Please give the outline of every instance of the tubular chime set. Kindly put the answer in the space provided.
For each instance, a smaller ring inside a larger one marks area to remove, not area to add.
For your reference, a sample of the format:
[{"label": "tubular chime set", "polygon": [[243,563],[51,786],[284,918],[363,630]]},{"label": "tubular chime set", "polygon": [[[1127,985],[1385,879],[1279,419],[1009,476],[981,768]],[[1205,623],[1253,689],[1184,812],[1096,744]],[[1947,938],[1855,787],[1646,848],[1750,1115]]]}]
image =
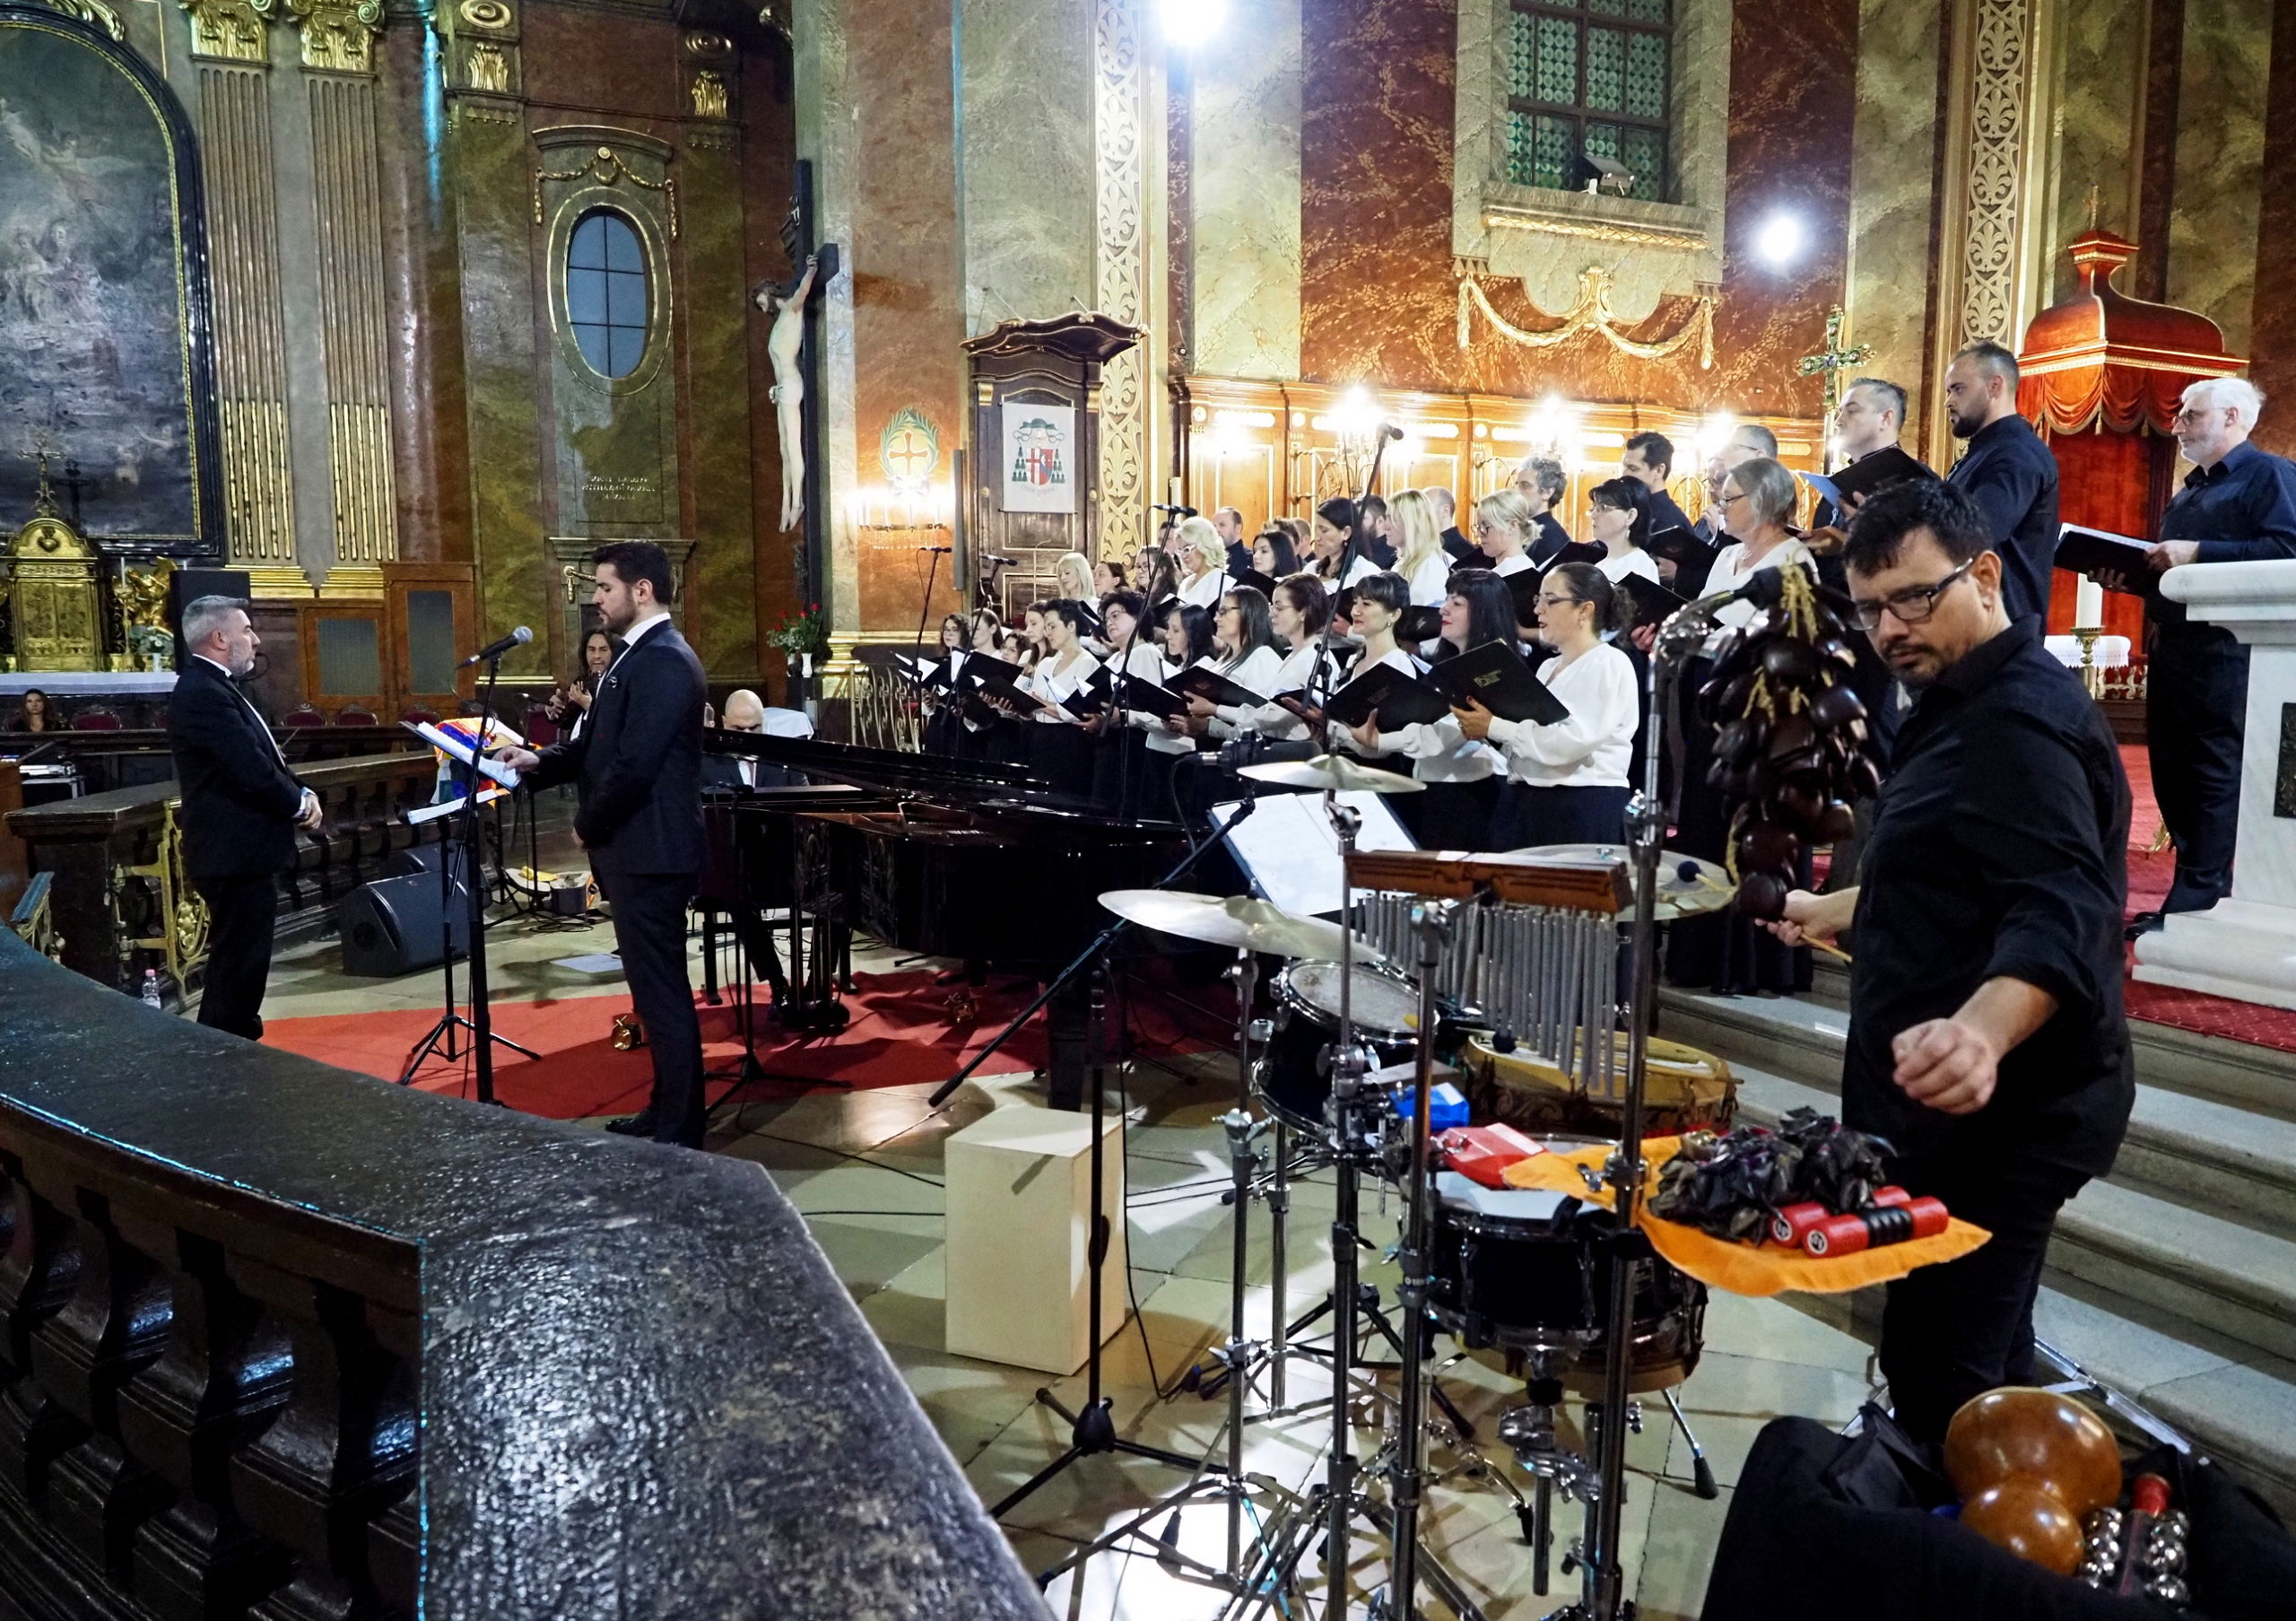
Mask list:
[{"label": "tubular chime set", "polygon": [[[1616,1102],[1623,1081],[1615,1037],[1622,1025],[1616,996],[1619,938],[1613,913],[1564,907],[1490,903],[1463,907],[1455,917],[1451,940],[1436,970],[1438,998],[1470,1020],[1511,1034],[1518,1051],[1549,1060],[1588,1096]],[[1356,907],[1355,929],[1395,963],[1411,963],[1416,947],[1412,916],[1418,896],[1376,891]]]}]

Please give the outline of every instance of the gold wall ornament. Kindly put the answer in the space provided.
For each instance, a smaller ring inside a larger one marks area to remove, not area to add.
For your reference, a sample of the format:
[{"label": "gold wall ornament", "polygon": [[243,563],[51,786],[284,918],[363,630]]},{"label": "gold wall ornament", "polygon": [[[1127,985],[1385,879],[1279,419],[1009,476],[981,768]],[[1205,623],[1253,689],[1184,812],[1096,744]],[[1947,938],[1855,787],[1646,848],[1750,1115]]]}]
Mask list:
[{"label": "gold wall ornament", "polygon": [[729,96],[726,80],[721,73],[706,69],[696,74],[690,87],[691,100],[694,116],[704,119],[723,120],[729,117]]},{"label": "gold wall ornament", "polygon": [[116,42],[126,43],[126,31],[122,21],[117,11],[103,0],[47,0],[51,9],[102,29]]},{"label": "gold wall ornament", "polygon": [[2015,307],[2016,250],[2022,189],[2025,80],[2028,64],[2028,0],[1977,0],[1972,63],[1961,320],[1962,344],[1987,339],[2013,348],[2019,339]]},{"label": "gold wall ornament", "polygon": [[534,222],[537,226],[545,222],[542,189],[546,183],[569,182],[587,179],[610,187],[625,180],[637,187],[665,195],[669,236],[675,240],[680,235],[676,183],[674,178],[654,182],[639,175],[608,146],[599,145],[587,161],[567,170],[548,170],[538,165],[533,172],[532,202]]},{"label": "gold wall ornament", "polygon": [[278,0],[180,0],[190,24],[192,55],[195,58],[268,65],[267,25],[276,15]]},{"label": "gold wall ornament", "polygon": [[1709,248],[1711,241],[1705,231],[1688,229],[1675,230],[1580,220],[1526,209],[1487,213],[1483,222],[1488,228],[1591,240],[1626,246],[1654,247],[1702,252]]},{"label": "gold wall ornament", "polygon": [[40,455],[34,516],[15,535],[6,552],[14,629],[15,668],[22,672],[102,670],[105,649],[99,577],[100,562],[96,549],[58,514],[48,477],[46,455]]},{"label": "gold wall ornament", "polygon": [[[118,866],[114,872],[111,899],[117,936],[123,958],[136,950],[157,951],[179,991],[188,985],[189,976],[205,962],[212,919],[206,903],[189,882],[186,872],[179,821],[180,799],[170,799],[163,806],[162,820],[154,840],[154,858],[149,864]],[[146,896],[157,933],[136,936],[139,919],[130,918],[126,893],[131,884],[150,885]]]},{"label": "gold wall ornament", "polygon": [[465,63],[466,87],[474,92],[499,94],[509,93],[510,83],[510,73],[508,57],[500,45],[483,40],[469,46]]},{"label": "gold wall ornament", "polygon": [[128,655],[132,667],[142,666],[153,655],[172,652],[173,638],[167,627],[167,609],[170,580],[176,566],[171,559],[161,558],[150,569],[124,568],[113,596],[121,646]]},{"label": "gold wall ornament", "polygon": [[1497,312],[1473,266],[1460,266],[1457,338],[1461,350],[1469,347],[1472,337],[1471,313],[1477,309],[1502,337],[1529,348],[1550,349],[1584,333],[1596,333],[1622,353],[1648,362],[1667,358],[1697,344],[1702,370],[1713,365],[1712,332],[1713,315],[1720,292],[1701,283],[1695,309],[1682,328],[1667,338],[1648,342],[1626,336],[1609,305],[1612,273],[1601,266],[1590,266],[1580,272],[1578,294],[1556,327],[1533,330],[1514,326]]},{"label": "gold wall ornament", "polygon": [[503,0],[463,0],[456,13],[462,22],[475,30],[498,32],[508,31],[515,19],[512,8]]},{"label": "gold wall ornament", "polygon": [[372,40],[383,25],[384,11],[381,0],[287,0],[288,9],[301,35],[301,60],[305,68],[365,74],[372,72]]},{"label": "gold wall ornament", "polygon": [[1086,496],[1099,499],[1100,545],[1122,551],[1137,547],[1148,536],[1149,468],[1154,462],[1151,397],[1162,390],[1150,371],[1152,353],[1161,357],[1161,318],[1151,254],[1160,229],[1152,220],[1151,178],[1161,187],[1161,113],[1151,118],[1151,83],[1142,31],[1141,0],[1094,0],[1093,15],[1096,309],[1120,324],[1150,330],[1149,338],[1116,355],[1100,368],[1098,467],[1088,470],[1098,487]]},{"label": "gold wall ornament", "polygon": [[731,38],[723,33],[707,31],[689,30],[682,35],[682,45],[688,54],[702,59],[731,58],[735,53],[735,46]]}]

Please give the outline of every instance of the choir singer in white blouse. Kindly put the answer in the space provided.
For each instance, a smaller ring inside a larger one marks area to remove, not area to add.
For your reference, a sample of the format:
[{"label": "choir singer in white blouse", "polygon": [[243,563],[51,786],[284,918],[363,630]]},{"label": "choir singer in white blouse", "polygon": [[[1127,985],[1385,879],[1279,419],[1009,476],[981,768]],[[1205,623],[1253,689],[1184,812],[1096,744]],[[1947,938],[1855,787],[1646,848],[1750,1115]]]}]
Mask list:
[{"label": "choir singer in white blouse", "polygon": [[1573,562],[1554,567],[1544,576],[1536,602],[1540,638],[1556,651],[1536,674],[1570,713],[1552,726],[1506,720],[1477,703],[1455,711],[1464,737],[1490,740],[1505,756],[1509,774],[1492,823],[1492,845],[1501,850],[1555,844],[1621,841],[1630,789],[1627,772],[1640,713],[1634,667],[1626,654],[1602,639],[1623,622],[1623,594],[1592,564]]}]

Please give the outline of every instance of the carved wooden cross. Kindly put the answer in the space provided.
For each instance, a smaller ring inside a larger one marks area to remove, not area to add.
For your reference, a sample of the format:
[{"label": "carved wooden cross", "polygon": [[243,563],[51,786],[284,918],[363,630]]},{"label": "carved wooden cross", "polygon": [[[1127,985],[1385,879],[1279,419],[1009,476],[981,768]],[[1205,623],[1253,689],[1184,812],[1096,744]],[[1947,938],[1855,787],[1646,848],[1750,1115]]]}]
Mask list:
[{"label": "carved wooden cross", "polygon": [[1822,409],[1824,433],[1829,448],[1822,460],[1831,471],[1831,439],[1834,416],[1839,403],[1841,374],[1870,359],[1874,352],[1870,345],[1843,346],[1843,330],[1846,318],[1844,309],[1838,304],[1830,310],[1826,320],[1824,352],[1798,361],[1800,376],[1823,374]]}]

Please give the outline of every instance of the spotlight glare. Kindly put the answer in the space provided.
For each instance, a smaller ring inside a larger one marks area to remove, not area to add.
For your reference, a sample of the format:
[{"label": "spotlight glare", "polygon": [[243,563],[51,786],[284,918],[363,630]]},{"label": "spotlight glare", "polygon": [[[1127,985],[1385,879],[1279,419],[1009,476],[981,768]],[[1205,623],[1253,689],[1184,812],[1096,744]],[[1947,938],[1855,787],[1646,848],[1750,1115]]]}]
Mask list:
[{"label": "spotlight glare", "polygon": [[1226,0],[1162,0],[1163,27],[1168,41],[1182,48],[1192,48],[1208,43],[1220,31],[1225,18]]},{"label": "spotlight glare", "polygon": [[1776,269],[1787,267],[1802,256],[1806,231],[1802,221],[1796,215],[1783,212],[1771,214],[1758,229],[1752,248],[1757,257]]}]

